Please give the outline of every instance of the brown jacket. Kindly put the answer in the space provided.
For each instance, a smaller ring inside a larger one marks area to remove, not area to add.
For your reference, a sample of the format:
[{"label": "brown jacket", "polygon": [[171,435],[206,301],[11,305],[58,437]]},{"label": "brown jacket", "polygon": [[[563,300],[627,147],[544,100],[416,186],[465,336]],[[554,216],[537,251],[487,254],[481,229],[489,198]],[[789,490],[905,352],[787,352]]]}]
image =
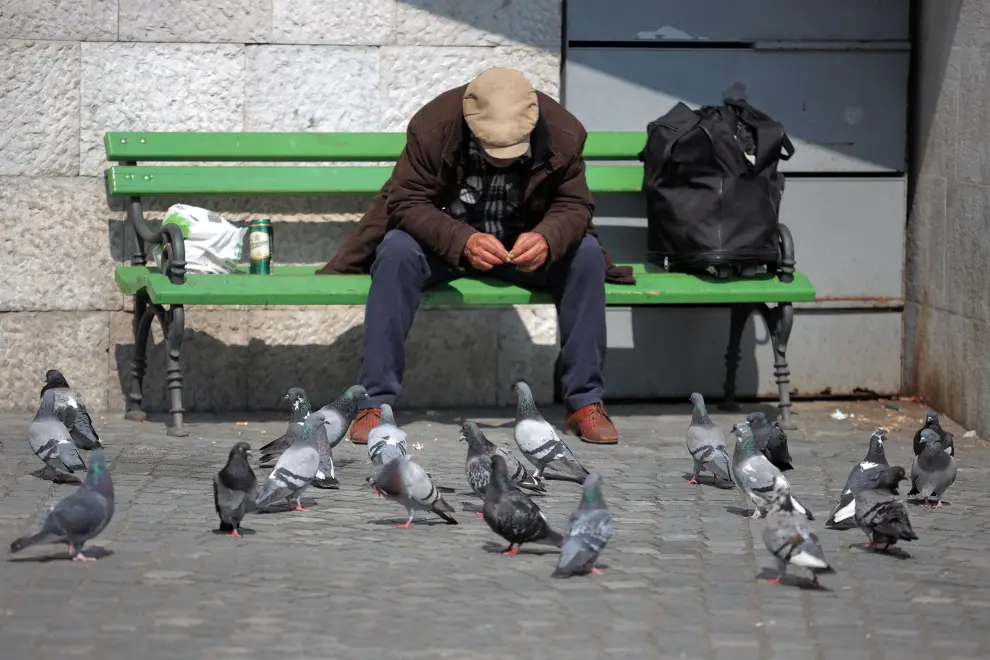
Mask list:
[{"label": "brown jacket", "polygon": [[[370,270],[376,248],[388,229],[402,229],[455,268],[463,268],[462,255],[467,238],[476,230],[441,210],[457,197],[466,175],[463,155],[470,135],[463,118],[462,102],[464,86],[443,93],[425,105],[408,123],[406,146],[394,168],[392,176],[376,196],[352,235],[347,238],[331,261],[316,273],[325,274],[362,273]],[[592,220],[594,201],[587,185],[582,154],[587,133],[580,122],[554,100],[538,91],[540,117],[531,139],[533,162],[519,210],[527,229],[541,234],[548,243],[550,264],[560,259],[588,233],[596,235]],[[631,268],[614,266],[606,250],[607,282],[634,283]]]}]

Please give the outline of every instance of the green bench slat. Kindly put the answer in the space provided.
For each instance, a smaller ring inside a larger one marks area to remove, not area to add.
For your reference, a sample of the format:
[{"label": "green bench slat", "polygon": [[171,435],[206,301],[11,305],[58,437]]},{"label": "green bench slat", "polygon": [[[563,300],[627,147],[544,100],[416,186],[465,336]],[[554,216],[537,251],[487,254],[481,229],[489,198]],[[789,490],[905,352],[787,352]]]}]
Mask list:
[{"label": "green bench slat", "polygon": [[[319,162],[360,162],[397,160],[405,144],[405,133],[290,133],[232,132],[222,133],[200,132],[107,132],[104,137],[107,160],[117,162],[168,161]],[[633,160],[646,143],[646,132],[594,132],[588,135],[584,157],[588,160]]]},{"label": "green bench slat", "polygon": [[[365,303],[370,283],[370,275],[314,276],[314,266],[276,266],[274,275],[249,275],[242,269],[231,275],[188,274],[185,284],[174,285],[152,267],[120,266],[115,271],[116,284],[127,295],[145,289],[153,302],[160,304],[210,305],[359,305]],[[815,290],[806,275],[797,272],[792,283],[782,283],[775,277],[755,278],[721,281],[706,277],[680,273],[651,272],[651,267],[640,264],[634,267],[638,280],[635,286],[606,284],[606,303],[612,306],[626,306],[676,304],[703,304],[809,302],[815,300]],[[429,305],[478,306],[503,306],[553,302],[548,293],[531,291],[496,280],[466,278],[425,291],[422,302]]]},{"label": "green bench slat", "polygon": [[[109,173],[110,194],[119,196],[217,194],[240,195],[296,195],[354,193],[376,193],[392,173],[392,166],[140,166],[111,166]],[[643,169],[638,165],[622,166],[588,166],[587,175],[589,186],[593,192],[639,192],[642,183]]]}]

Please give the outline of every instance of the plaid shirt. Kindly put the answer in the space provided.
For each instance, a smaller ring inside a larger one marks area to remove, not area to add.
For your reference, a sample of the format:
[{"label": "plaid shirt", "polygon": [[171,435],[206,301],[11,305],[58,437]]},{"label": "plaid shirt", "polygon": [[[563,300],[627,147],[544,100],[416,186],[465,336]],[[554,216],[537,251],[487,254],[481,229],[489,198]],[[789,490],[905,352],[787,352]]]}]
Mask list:
[{"label": "plaid shirt", "polygon": [[530,155],[525,155],[507,168],[499,168],[487,161],[476,141],[470,139],[465,182],[457,198],[447,208],[451,216],[470,225],[479,231],[494,235],[508,250],[523,230],[522,220],[516,212],[523,193],[525,167],[529,167]]}]

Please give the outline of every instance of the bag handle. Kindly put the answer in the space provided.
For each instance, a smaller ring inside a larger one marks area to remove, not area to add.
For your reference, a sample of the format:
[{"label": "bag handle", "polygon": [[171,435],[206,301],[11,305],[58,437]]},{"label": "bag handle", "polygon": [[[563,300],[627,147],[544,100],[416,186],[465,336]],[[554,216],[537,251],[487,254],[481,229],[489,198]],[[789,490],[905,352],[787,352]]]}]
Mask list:
[{"label": "bag handle", "polygon": [[725,105],[734,110],[736,115],[756,132],[757,151],[754,166],[757,172],[761,172],[775,160],[789,160],[795,152],[793,144],[784,130],[783,126],[742,99],[729,98],[724,101]]},{"label": "bag handle", "polygon": [[[695,127],[702,120],[700,115],[682,102],[678,102],[668,113],[648,126],[648,134],[651,125],[658,124],[675,132],[674,138],[667,142],[662,155],[661,162],[666,162],[669,158],[675,145],[687,132]],[[646,146],[637,156],[641,162],[645,162],[649,140],[648,136]],[[670,120],[661,124],[661,120],[669,115],[674,115]]]}]

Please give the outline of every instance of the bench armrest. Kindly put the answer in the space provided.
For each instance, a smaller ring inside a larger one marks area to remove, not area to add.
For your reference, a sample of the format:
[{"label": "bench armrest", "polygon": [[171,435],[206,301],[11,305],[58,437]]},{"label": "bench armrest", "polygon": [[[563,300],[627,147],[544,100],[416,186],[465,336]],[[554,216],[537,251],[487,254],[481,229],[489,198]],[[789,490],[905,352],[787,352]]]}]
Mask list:
[{"label": "bench armrest", "polygon": [[793,239],[790,230],[783,224],[778,222],[778,239],[780,255],[780,263],[778,275],[780,282],[787,283],[793,282],[796,264]]},{"label": "bench armrest", "polygon": [[184,238],[178,225],[172,224],[163,225],[161,236],[163,249],[161,270],[168,278],[172,284],[183,284],[185,280],[186,266],[184,250]]},{"label": "bench armrest", "polygon": [[[161,272],[174,284],[181,284],[185,282],[185,262],[184,239],[178,226],[173,224],[164,225],[156,230],[149,226],[143,214],[140,197],[130,197],[127,209],[127,215],[139,241],[152,244],[161,244],[163,249]],[[144,254],[143,247],[140,252]]]}]

